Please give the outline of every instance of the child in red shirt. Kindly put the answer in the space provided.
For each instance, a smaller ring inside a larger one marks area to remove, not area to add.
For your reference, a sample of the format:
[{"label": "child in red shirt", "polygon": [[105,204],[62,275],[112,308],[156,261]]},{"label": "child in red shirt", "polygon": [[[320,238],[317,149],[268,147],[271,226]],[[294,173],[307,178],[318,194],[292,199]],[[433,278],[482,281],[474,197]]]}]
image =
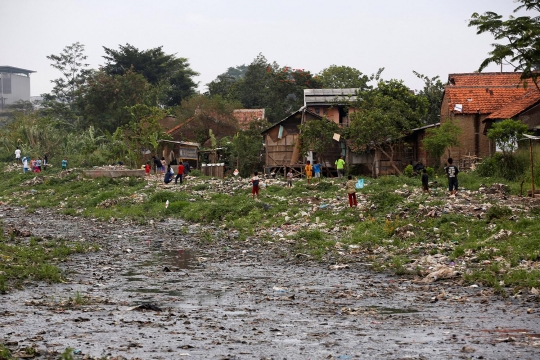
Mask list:
[{"label": "child in red shirt", "polygon": [[145,175],[148,176],[150,175],[150,171],[151,169],[150,164],[148,161],[145,166]]}]

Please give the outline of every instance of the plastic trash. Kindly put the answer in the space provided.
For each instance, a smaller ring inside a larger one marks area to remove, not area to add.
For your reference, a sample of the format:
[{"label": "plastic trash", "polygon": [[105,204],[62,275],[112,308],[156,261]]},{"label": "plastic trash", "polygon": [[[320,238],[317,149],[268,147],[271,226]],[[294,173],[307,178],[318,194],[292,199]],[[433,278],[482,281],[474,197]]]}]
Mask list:
[{"label": "plastic trash", "polygon": [[364,179],[358,179],[358,180],[355,186],[358,189],[362,189],[364,186]]},{"label": "plastic trash", "polygon": [[286,291],[286,289],[281,287],[274,286],[273,289],[276,292],[285,293]]},{"label": "plastic trash", "polygon": [[165,204],[165,208],[168,208],[169,204],[169,200],[167,200]]}]

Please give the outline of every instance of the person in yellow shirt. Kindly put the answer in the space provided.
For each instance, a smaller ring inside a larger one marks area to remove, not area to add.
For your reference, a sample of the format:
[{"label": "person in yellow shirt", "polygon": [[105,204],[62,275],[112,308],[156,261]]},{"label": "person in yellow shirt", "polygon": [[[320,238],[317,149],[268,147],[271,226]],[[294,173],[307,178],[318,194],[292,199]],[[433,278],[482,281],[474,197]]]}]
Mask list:
[{"label": "person in yellow shirt", "polygon": [[310,161],[308,160],[306,164],[304,169],[306,174],[307,183],[309,184],[311,183],[312,175],[312,167]]},{"label": "person in yellow shirt", "polygon": [[342,179],[345,173],[345,164],[346,164],[343,158],[343,156],[340,156],[340,157],[335,163],[339,179]]}]

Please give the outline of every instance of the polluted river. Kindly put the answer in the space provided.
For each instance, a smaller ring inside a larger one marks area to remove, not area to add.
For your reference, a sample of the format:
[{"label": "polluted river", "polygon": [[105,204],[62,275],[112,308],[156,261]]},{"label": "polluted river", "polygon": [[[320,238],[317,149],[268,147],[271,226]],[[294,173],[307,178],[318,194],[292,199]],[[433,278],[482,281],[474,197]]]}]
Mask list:
[{"label": "polluted river", "polygon": [[[341,266],[332,266],[295,256],[287,242],[263,241],[254,237],[241,242],[225,230],[173,220],[143,225],[121,220],[104,222],[83,218],[66,216],[42,209],[29,213],[23,208],[0,206],[1,219],[6,227],[31,230],[32,236],[59,238],[98,245],[99,251],[73,255],[61,265],[66,281],[58,284],[31,282],[0,296],[0,338],[16,358],[44,358],[57,359],[70,347],[74,359],[436,359],[540,359],[540,323],[537,302],[518,296],[501,297],[481,286],[463,286],[454,281],[419,283],[410,278],[372,272],[367,263],[357,262]],[[206,234],[215,233],[212,242],[201,236],[203,226]],[[29,347],[37,350],[31,356],[22,350]]]}]

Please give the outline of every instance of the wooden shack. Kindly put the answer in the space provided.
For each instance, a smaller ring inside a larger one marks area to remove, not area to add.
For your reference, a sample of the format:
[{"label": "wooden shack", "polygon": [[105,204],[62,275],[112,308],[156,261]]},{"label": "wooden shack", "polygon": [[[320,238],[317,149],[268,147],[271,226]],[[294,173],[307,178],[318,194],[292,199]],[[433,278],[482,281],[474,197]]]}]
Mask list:
[{"label": "wooden shack", "polygon": [[[312,152],[304,156],[306,154],[300,154],[299,143],[300,130],[299,126],[306,121],[318,120],[322,120],[322,117],[303,107],[262,132],[265,148],[265,173],[278,173],[285,174],[288,168],[292,168],[294,175],[302,175],[303,168],[307,160],[318,160],[321,154],[316,154]],[[338,142],[336,142],[335,149],[324,155],[323,159],[333,159],[339,157],[340,151]]]},{"label": "wooden shack", "polygon": [[185,162],[187,160],[192,168],[199,168],[199,149],[200,145],[199,143],[184,141],[164,140],[160,140],[160,142],[163,147],[163,154],[168,164],[178,164],[180,160]]}]

